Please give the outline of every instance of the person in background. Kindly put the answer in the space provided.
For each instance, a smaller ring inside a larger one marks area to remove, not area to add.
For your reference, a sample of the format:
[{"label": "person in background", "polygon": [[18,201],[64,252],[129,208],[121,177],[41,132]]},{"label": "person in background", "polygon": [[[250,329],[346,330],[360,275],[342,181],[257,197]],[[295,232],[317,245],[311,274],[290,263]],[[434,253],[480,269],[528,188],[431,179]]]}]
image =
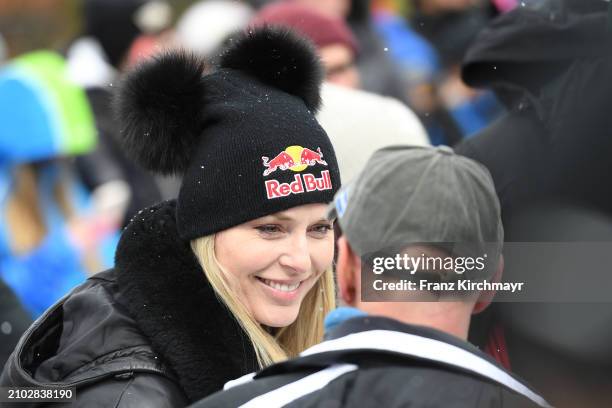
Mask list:
[{"label": "person in background", "polygon": [[333,272],[334,235],[332,223],[325,218],[326,206],[340,186],[340,176],[331,141],[314,117],[320,102],[321,67],[311,44],[287,30],[259,29],[236,38],[214,69],[204,69],[204,60],[177,50],[148,60],[128,74],[118,91],[115,103],[125,150],[144,167],[163,174],[178,173],[183,177],[178,200],[165,201],[140,212],[124,230],[116,252],[114,268],[95,275],[46,312],[42,319],[28,330],[0,377],[0,387],[22,387],[31,384],[76,387],[76,407],[104,406],[127,407],[185,406],[218,390],[228,380],[295,355],[323,339],[323,317],[335,307]]},{"label": "person in background", "polygon": [[439,55],[441,67],[441,77],[439,87],[440,96],[445,107],[449,110],[460,127],[464,137],[468,137],[483,128],[500,115],[502,111],[491,92],[471,88],[461,81],[461,64],[468,48],[472,44],[478,33],[484,29],[495,15],[491,9],[491,5],[485,0],[469,0],[465,1],[445,0],[437,0],[426,2],[414,0],[415,11],[411,17],[411,23],[416,31],[429,41]]},{"label": "person in background", "polygon": [[322,90],[323,107],[316,117],[329,135],[335,148],[343,181],[351,180],[373,152],[382,147],[396,144],[415,145],[428,145],[428,138],[423,127],[414,113],[399,101],[353,88],[358,87],[359,75],[354,62],[358,51],[356,41],[343,20],[336,19],[294,2],[282,2],[269,5],[261,9],[254,17],[251,26],[278,25],[291,28],[313,41],[326,69],[326,81]]},{"label": "person in background", "polygon": [[323,106],[318,114],[317,118],[330,137],[334,146],[338,160],[342,179],[347,182],[353,179],[373,152],[386,146],[399,145],[426,146],[430,144],[425,128],[414,112],[398,100],[359,90],[355,90],[326,83],[322,89]]},{"label": "person in background", "polygon": [[411,10],[407,15],[410,26],[410,34],[426,40],[435,54],[433,71],[422,77],[420,82],[411,81],[410,93],[412,105],[425,123],[433,143],[453,146],[462,139],[468,137],[485,127],[503,113],[503,108],[491,92],[473,89],[465,85],[461,80],[460,67],[463,55],[479,31],[483,29],[492,17],[489,3],[481,0],[436,0],[426,1],[414,0],[410,2]]},{"label": "person in background", "polygon": [[[612,118],[605,107],[612,103],[612,67],[610,29],[610,4],[603,1],[552,1],[526,1],[519,7],[502,15],[480,34],[466,55],[462,69],[462,77],[471,86],[492,89],[508,108],[508,113],[487,128],[457,146],[457,152],[485,164],[491,172],[501,204],[502,217],[509,242],[609,242],[612,190],[604,175],[612,171],[609,158],[612,154]],[[505,326],[510,362],[514,370],[542,390],[556,406],[609,406],[610,392],[593,392],[598,389],[609,389],[612,360],[607,344],[612,336],[607,299],[595,299],[587,293],[580,293],[588,302],[575,303],[545,302],[518,304],[498,304],[474,320],[475,336],[497,326]],[[557,278],[565,268],[553,267],[546,262],[518,267],[520,259],[509,258],[507,271],[512,280],[533,275],[547,282],[552,291],[568,281]],[[607,282],[600,277],[601,268],[581,266],[570,271],[571,278],[605,287]],[[609,250],[598,255],[607,260]],[[538,364],[533,364],[533,356],[538,356]],[[575,396],[570,390],[581,390]]]},{"label": "person in background", "polygon": [[313,9],[320,13],[326,14],[334,18],[345,20],[356,38],[360,51],[357,66],[359,71],[361,88],[366,91],[394,98],[408,104],[405,84],[398,65],[388,56],[388,47],[376,31],[371,17],[370,6],[370,0],[283,0],[297,3]]},{"label": "person in background", "polygon": [[[503,233],[499,204],[490,175],[482,165],[454,153],[446,146],[437,148],[395,146],[379,150],[368,161],[359,176],[337,193],[328,216],[337,219],[343,234],[338,241],[337,278],[341,300],[354,309],[352,313],[341,313],[349,319],[336,319],[336,325],[326,335],[325,341],[303,352],[299,358],[278,364],[226,384],[226,389],[192,406],[198,408],[237,406],[302,407],[306,406],[369,407],[441,407],[450,405],[500,407],[549,407],[546,401],[529,387],[467,341],[471,315],[486,309],[495,293],[488,291],[447,291],[422,289],[400,295],[392,291],[378,292],[372,288],[373,274],[378,255],[454,259],[486,253],[488,257],[482,270],[465,271],[459,276],[453,268],[418,267],[413,282],[456,282],[458,276],[474,280],[499,282],[503,271]],[[387,269],[384,273],[386,283],[396,283],[411,276],[412,271],[389,276],[395,272]]]},{"label": "person in background", "polygon": [[434,145],[447,145],[452,146],[464,136],[450,113],[444,106],[439,94],[437,84],[440,78],[441,66],[440,58],[437,51],[430,42],[416,31],[399,11],[387,4],[385,7],[380,6],[373,11],[373,20],[376,28],[388,46],[389,54],[399,66],[406,85],[406,92],[408,104],[418,116],[426,128],[430,142]]},{"label": "person in background", "polygon": [[436,74],[440,68],[440,59],[434,47],[410,25],[405,15],[405,11],[399,9],[399,4],[384,1],[373,9],[372,14],[375,27],[388,46],[389,55],[399,64],[401,72],[408,86],[408,95],[410,99],[411,106],[418,106],[419,101],[416,95],[411,94],[412,88],[421,84],[433,82]]},{"label": "person in background", "polygon": [[[604,173],[608,148],[605,135],[610,121],[605,113],[601,113],[599,107],[605,104],[609,81],[608,68],[610,64],[607,3],[596,0],[585,2],[571,2],[552,0],[545,7],[537,2],[531,6],[519,7],[501,16],[479,35],[465,57],[462,70],[463,79],[471,86],[492,89],[508,108],[508,114],[457,147],[457,151],[486,165],[492,173],[500,199],[505,224],[522,207],[534,202],[541,196],[556,196],[560,194],[570,200],[612,212],[611,197],[607,183],[596,176]],[[523,48],[523,42],[530,39],[530,48]],[[563,47],[550,47],[557,43],[564,43]],[[577,154],[576,149],[582,149],[583,153]]]},{"label": "person in background", "polygon": [[119,144],[118,127],[112,116],[110,103],[114,84],[118,81],[119,73],[138,58],[143,58],[151,52],[150,43],[153,37],[167,29],[171,22],[172,10],[166,2],[143,0],[84,0],[83,5],[83,35],[72,42],[66,51],[68,74],[72,81],[85,89],[94,113],[99,142],[95,150],[78,158],[77,165],[80,175],[93,196],[97,211],[124,226],[137,211],[162,199],[162,192],[157,180],[126,157]]},{"label": "person in background", "polygon": [[83,90],[67,79],[65,60],[59,55],[50,51],[38,51],[20,56],[2,67],[0,73],[0,276],[15,293],[33,317],[37,317],[74,287],[101,268],[110,266],[116,243],[118,224],[97,213],[91,197],[80,180],[72,163],[68,158],[91,151],[96,144],[96,135],[91,108]]},{"label": "person in background", "polygon": [[277,25],[289,27],[311,40],[315,45],[325,68],[327,82],[341,86],[356,89],[360,88],[359,72],[356,65],[359,53],[359,48],[356,40],[344,20],[320,12],[310,7],[294,2],[277,2],[264,7],[255,14],[250,24],[254,26],[271,25]]}]

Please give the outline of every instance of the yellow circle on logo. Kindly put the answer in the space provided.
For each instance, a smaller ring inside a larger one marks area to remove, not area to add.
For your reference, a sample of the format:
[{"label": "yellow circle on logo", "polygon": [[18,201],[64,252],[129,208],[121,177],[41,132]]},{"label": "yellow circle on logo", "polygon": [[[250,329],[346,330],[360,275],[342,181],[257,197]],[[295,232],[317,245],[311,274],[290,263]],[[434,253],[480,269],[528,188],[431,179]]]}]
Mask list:
[{"label": "yellow circle on logo", "polygon": [[[301,163],[301,155],[304,148],[302,146],[294,145],[295,146],[290,146],[285,149],[285,152],[290,155],[295,163]],[[297,164],[292,167],[288,168],[295,172],[299,172],[305,170],[308,166],[304,164]]]}]

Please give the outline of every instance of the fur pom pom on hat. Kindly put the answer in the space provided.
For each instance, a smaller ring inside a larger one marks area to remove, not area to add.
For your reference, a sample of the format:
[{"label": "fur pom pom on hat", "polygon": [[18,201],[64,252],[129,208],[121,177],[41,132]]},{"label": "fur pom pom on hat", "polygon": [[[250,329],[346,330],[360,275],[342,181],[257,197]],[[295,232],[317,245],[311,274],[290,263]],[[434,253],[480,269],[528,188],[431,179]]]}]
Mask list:
[{"label": "fur pom pom on hat", "polygon": [[194,146],[199,138],[202,127],[199,119],[205,92],[202,77],[205,65],[204,61],[184,52],[164,53],[155,61],[143,64],[134,71],[128,74],[115,101],[115,110],[122,126],[123,146],[144,168],[164,174],[180,174],[184,172]]},{"label": "fur pom pom on hat", "polygon": [[320,87],[324,77],[323,71],[311,43],[304,38],[299,37],[289,30],[280,28],[272,29],[268,27],[260,30],[250,30],[244,39],[235,42],[225,53],[221,59],[221,67],[241,70],[265,83],[301,98],[310,110],[317,111],[321,105]]},{"label": "fur pom pom on hat", "polygon": [[168,52],[144,63],[128,74],[120,86],[114,102],[121,129],[122,141],[129,154],[145,168],[163,174],[178,174],[183,176],[177,204],[177,221],[181,237],[188,240],[214,233],[253,219],[305,204],[330,202],[340,185],[338,167],[331,142],[313,115],[319,107],[322,69],[311,44],[287,29],[263,27],[243,34],[234,40],[212,73],[205,74],[205,62],[194,56],[181,51]]}]

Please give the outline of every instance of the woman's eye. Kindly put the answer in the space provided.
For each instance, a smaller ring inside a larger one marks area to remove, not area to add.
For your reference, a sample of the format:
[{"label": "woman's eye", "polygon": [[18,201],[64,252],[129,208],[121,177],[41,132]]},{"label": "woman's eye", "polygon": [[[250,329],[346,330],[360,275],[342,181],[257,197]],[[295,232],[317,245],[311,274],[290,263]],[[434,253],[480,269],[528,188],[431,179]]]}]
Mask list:
[{"label": "woman's eye", "polygon": [[282,231],[279,225],[262,225],[260,226],[254,227],[260,232],[266,234],[272,234],[279,233]]},{"label": "woman's eye", "polygon": [[333,227],[329,224],[321,224],[313,226],[311,230],[316,233],[320,235],[324,235],[328,233],[329,231],[333,229]]}]

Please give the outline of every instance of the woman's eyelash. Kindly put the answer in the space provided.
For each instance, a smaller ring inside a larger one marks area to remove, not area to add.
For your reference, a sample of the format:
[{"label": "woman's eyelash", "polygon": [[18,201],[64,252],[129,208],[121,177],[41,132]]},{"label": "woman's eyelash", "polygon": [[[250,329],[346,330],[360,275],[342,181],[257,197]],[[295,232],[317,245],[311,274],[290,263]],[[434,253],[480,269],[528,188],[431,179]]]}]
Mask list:
[{"label": "woman's eyelash", "polygon": [[320,224],[315,226],[314,229],[318,229],[322,228],[326,230],[327,231],[329,231],[333,229],[333,226],[329,224]]},{"label": "woman's eyelash", "polygon": [[[281,227],[282,226],[271,224],[256,226],[255,229],[261,232],[266,233],[275,233],[283,231]],[[311,230],[318,232],[325,232],[333,230],[333,226],[330,224],[319,224],[312,227],[311,226]]]},{"label": "woman's eyelash", "polygon": [[280,227],[276,225],[262,225],[255,227],[258,230],[265,233],[272,233],[280,231]]}]

